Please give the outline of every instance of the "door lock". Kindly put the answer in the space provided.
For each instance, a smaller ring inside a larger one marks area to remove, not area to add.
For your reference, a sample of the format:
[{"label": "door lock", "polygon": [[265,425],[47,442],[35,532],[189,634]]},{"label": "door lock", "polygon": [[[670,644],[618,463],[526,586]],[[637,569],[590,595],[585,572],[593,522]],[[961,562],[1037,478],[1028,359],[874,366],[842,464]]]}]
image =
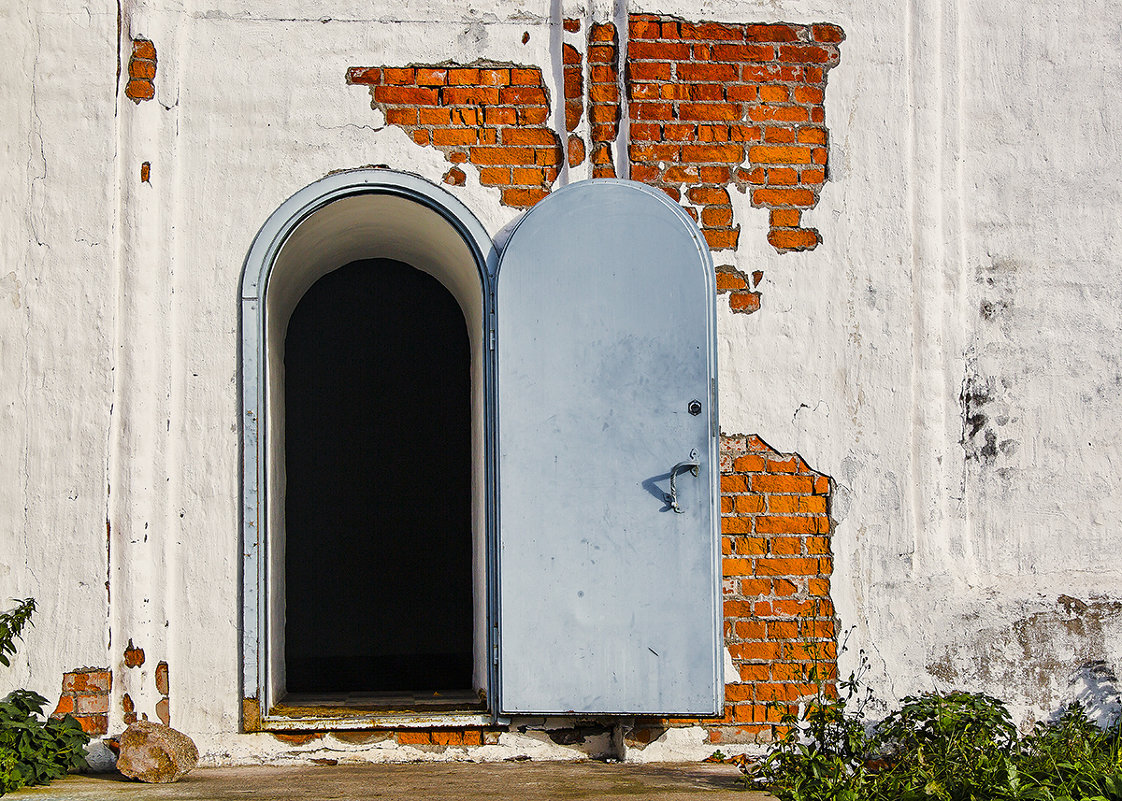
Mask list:
[{"label": "door lock", "polygon": [[702,410],[702,405],[700,401],[696,399],[689,401],[688,407],[688,411],[691,415],[696,416],[700,414]]}]

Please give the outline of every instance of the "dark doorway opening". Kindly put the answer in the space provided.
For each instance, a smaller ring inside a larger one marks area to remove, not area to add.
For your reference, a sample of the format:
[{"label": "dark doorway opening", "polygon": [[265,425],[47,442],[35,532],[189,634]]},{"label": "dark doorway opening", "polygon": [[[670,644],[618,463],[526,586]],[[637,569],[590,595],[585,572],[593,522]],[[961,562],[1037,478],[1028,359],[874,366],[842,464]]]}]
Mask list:
[{"label": "dark doorway opening", "polygon": [[285,668],[288,694],[412,694],[421,699],[447,690],[466,692],[472,689],[472,587],[470,346],[463,312],[450,292],[433,276],[393,260],[366,260],[348,264],[319,279],[306,293],[291,316],[285,342]]}]

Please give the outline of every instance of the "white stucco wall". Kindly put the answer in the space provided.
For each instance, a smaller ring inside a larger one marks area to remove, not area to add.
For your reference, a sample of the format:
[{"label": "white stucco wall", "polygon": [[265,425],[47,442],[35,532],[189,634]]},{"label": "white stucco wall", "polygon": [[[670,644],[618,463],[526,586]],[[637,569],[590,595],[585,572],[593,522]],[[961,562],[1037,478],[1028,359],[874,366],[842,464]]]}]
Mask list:
[{"label": "white stucco wall", "polygon": [[[559,97],[556,21],[571,16],[611,19],[639,11],[732,22],[832,22],[846,30],[841,63],[829,75],[830,180],[807,220],[824,238],[815,251],[778,255],[766,244],[766,213],[733,192],[742,245],[732,261],[743,271],[764,270],[763,308],[751,316],[719,311],[722,429],[757,434],[836,479],[833,594],[843,629],[853,629],[842,671],[868,653],[872,687],[888,701],[933,686],[985,690],[1010,700],[1019,721],[1046,714],[1088,687],[1088,662],[1118,663],[1122,617],[1120,449],[1120,195],[1122,117],[1114,79],[1122,54],[1122,12],[1104,0],[1074,0],[1026,9],[1003,0],[844,3],[816,0],[595,3],[590,10],[568,2],[386,4],[310,2],[136,2],[117,4],[70,5],[38,0],[0,11],[0,148],[6,163],[0,198],[0,594],[38,597],[41,611],[13,669],[0,672],[0,690],[27,685],[54,699],[62,670],[108,663],[118,677],[110,729],[121,728],[119,697],[125,690],[151,717],[156,662],[170,662],[172,723],[195,736],[213,761],[248,759],[282,746],[238,731],[238,281],[243,258],[260,224],[291,193],[333,170],[380,163],[438,180],[449,166],[440,151],[417,146],[372,109],[367,89],[343,82],[347,66],[489,59],[541,66],[553,98]],[[152,38],[159,54],[155,101],[134,105],[116,79],[133,35]],[[494,234],[515,216],[466,164],[467,186],[452,189]],[[144,668],[125,670],[121,656],[129,639],[147,651]],[[138,180],[142,160],[152,164],[150,185]]]}]

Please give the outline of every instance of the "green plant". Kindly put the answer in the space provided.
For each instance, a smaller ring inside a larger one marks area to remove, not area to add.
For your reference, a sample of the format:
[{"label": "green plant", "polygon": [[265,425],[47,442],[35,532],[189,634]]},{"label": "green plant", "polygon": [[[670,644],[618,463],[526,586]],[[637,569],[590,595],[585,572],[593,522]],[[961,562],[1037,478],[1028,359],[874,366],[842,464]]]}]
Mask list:
[{"label": "green plant", "polygon": [[828,682],[818,681],[816,696],[796,711],[784,709],[772,746],[764,759],[741,765],[749,785],[768,789],[782,801],[1060,801],[1122,801],[1122,722],[1105,731],[1093,723],[1078,704],[1067,707],[1054,723],[1038,724],[1030,735],[1020,739],[1003,702],[982,693],[936,692],[905,698],[902,706],[875,726],[866,728],[863,711],[873,696],[860,683],[866,664],[862,655],[860,671],[839,684],[840,694],[835,694]]},{"label": "green plant", "polygon": [[10,665],[10,657],[15,654],[15,640],[22,637],[22,631],[31,621],[31,617],[36,608],[36,603],[33,597],[17,601],[17,606],[13,609],[0,614],[0,663],[6,667]]},{"label": "green plant", "polygon": [[[58,719],[39,720],[48,699],[31,691],[21,689],[9,693],[0,703],[0,795],[25,786],[45,784],[69,772],[86,766],[85,747],[90,738],[71,715]],[[35,608],[34,598],[17,601],[17,607],[0,615],[0,660],[6,666],[10,664],[9,657],[15,654],[14,642],[29,623]]]}]

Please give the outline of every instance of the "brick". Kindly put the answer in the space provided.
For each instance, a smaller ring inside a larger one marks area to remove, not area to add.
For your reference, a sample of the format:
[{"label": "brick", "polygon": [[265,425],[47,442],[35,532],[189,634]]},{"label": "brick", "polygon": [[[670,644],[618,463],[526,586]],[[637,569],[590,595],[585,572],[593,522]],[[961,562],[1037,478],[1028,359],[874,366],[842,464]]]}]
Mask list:
[{"label": "brick", "polygon": [[767,553],[767,540],[762,537],[740,537],[734,544],[736,553],[751,555],[763,555]]},{"label": "brick", "polygon": [[61,695],[55,710],[51,713],[51,717],[61,718],[67,714],[74,712],[75,707],[74,700],[74,696],[68,695]]},{"label": "brick", "polygon": [[740,28],[714,23],[705,23],[695,24],[683,22],[679,24],[679,37],[683,39],[740,41],[744,40],[744,32]]},{"label": "brick", "polygon": [[752,194],[752,203],[759,205],[774,205],[812,207],[815,202],[815,197],[812,191],[805,189],[795,189],[763,188],[754,190]]},{"label": "brick", "polygon": [[673,108],[671,104],[667,103],[657,103],[645,102],[629,104],[630,116],[632,120],[666,120],[673,119]]},{"label": "brick", "polygon": [[810,127],[800,127],[797,132],[799,142],[803,144],[825,144],[827,141],[827,132],[824,128]]},{"label": "brick", "polygon": [[774,579],[772,582],[772,593],[778,597],[782,597],[795,595],[800,592],[800,584],[788,579]]},{"label": "brick", "polygon": [[781,516],[769,515],[756,518],[756,529],[758,533],[773,534],[811,534],[818,533],[819,526],[816,517],[804,516]]},{"label": "brick", "polygon": [[568,18],[563,20],[563,29],[567,32],[579,32],[581,28],[581,20],[577,19]]},{"label": "brick", "polygon": [[589,63],[606,64],[614,65],[617,59],[617,48],[613,45],[592,45],[588,47],[587,56]]},{"label": "brick", "polygon": [[760,129],[764,132],[763,141],[772,144],[787,144],[794,143],[796,136],[795,131],[791,128],[783,126],[770,125]]},{"label": "brick", "polygon": [[381,69],[374,67],[350,67],[346,73],[346,80],[347,84],[373,85],[381,82]]},{"label": "brick", "polygon": [[448,85],[456,86],[469,85],[476,85],[480,83],[480,70],[473,68],[459,67],[446,70],[446,80]]},{"label": "brick", "polygon": [[804,104],[819,104],[823,102],[824,97],[824,93],[821,88],[814,86],[796,86],[794,89],[794,99],[798,102]]},{"label": "brick", "polygon": [[155,60],[157,56],[154,44],[151,40],[143,39],[133,39],[133,45],[132,56],[139,59]]},{"label": "brick", "polygon": [[128,69],[129,78],[136,78],[150,80],[154,78],[156,73],[156,63],[153,61],[134,59],[129,60]]},{"label": "brick", "polygon": [[812,27],[812,36],[816,42],[829,43],[835,44],[842,42],[845,38],[844,32],[839,26],[827,24],[817,24]]},{"label": "brick", "polygon": [[825,171],[821,169],[802,169],[799,176],[800,184],[815,186],[824,183],[825,179]]},{"label": "brick", "polygon": [[762,137],[762,131],[761,127],[741,125],[731,125],[729,128],[730,138],[734,141],[742,142],[759,141]]},{"label": "brick", "polygon": [[729,600],[724,601],[724,616],[730,618],[744,618],[751,617],[753,612],[753,607],[751,603],[743,601]]},{"label": "brick", "polygon": [[385,110],[386,123],[402,125],[413,125],[417,124],[418,118],[418,110],[411,108],[391,108]]},{"label": "brick", "polygon": [[749,491],[748,480],[742,476],[733,476],[721,475],[721,491],[734,493],[741,492],[745,492]]},{"label": "brick", "polygon": [[713,58],[718,61],[725,62],[767,62],[775,59],[776,52],[773,46],[762,44],[749,43],[745,44],[723,44],[713,47]]},{"label": "brick", "polygon": [[503,86],[509,84],[510,80],[510,70],[501,68],[492,68],[488,69],[480,69],[479,76],[479,84],[483,86]]},{"label": "brick", "polygon": [[747,559],[733,559],[723,559],[723,576],[735,576],[752,575],[753,569],[751,560]]},{"label": "brick", "polygon": [[502,131],[502,143],[512,145],[546,145],[551,146],[556,144],[556,135],[551,131],[544,128],[509,128]]},{"label": "brick", "polygon": [[837,51],[829,48],[812,45],[784,45],[779,47],[778,58],[781,62],[817,64],[835,62],[837,58]]},{"label": "brick", "polygon": [[731,207],[718,206],[716,207],[709,207],[702,209],[701,215],[702,223],[706,225],[725,226],[729,225],[732,220],[732,212]]},{"label": "brick", "polygon": [[760,25],[748,25],[745,32],[745,40],[752,42],[793,42],[798,41],[797,31],[790,26],[784,25]]},{"label": "brick", "polygon": [[702,204],[729,204],[730,200],[728,192],[725,188],[720,187],[697,186],[689,188],[687,195],[692,202]]},{"label": "brick", "polygon": [[698,141],[709,143],[714,142],[727,142],[729,139],[729,126],[722,124],[714,124],[711,122],[706,124],[699,124],[697,127]]},{"label": "brick", "polygon": [[108,716],[104,714],[98,715],[89,715],[75,716],[85,733],[91,736],[100,736],[106,734],[108,730]]},{"label": "brick", "polygon": [[721,522],[721,527],[722,533],[733,534],[751,533],[752,529],[752,522],[751,518],[734,517],[722,517]]},{"label": "brick", "polygon": [[798,227],[801,216],[801,211],[797,209],[771,209],[769,213],[769,223],[771,227]]},{"label": "brick", "polygon": [[79,695],[74,697],[74,711],[76,715],[87,715],[104,714],[108,713],[109,707],[109,696],[105,694],[98,694],[96,695]]},{"label": "brick", "polygon": [[[782,556],[801,555],[803,551],[803,542],[801,537],[782,536],[768,538],[769,550],[773,555]],[[763,531],[758,528],[759,533],[773,533]],[[789,496],[776,496],[779,497],[791,497]]]},{"label": "brick", "polygon": [[755,122],[779,122],[792,123],[809,121],[810,116],[806,108],[799,106],[754,106],[749,108],[748,115],[749,119]]},{"label": "brick", "polygon": [[511,167],[485,167],[480,169],[479,174],[479,179],[481,184],[487,186],[506,186],[511,184]]},{"label": "brick", "polygon": [[770,661],[776,659],[780,652],[780,644],[775,642],[754,642],[734,643],[727,646],[732,658],[747,661]]},{"label": "brick", "polygon": [[704,145],[694,144],[682,146],[682,160],[688,162],[713,162],[738,163],[744,160],[744,149],[741,145],[733,144],[708,144]]},{"label": "brick", "polygon": [[659,22],[655,19],[636,15],[632,15],[629,21],[629,39],[658,39],[661,35]]},{"label": "brick", "polygon": [[419,86],[442,86],[446,84],[448,79],[447,69],[419,68],[415,69],[415,83]]},{"label": "brick", "polygon": [[[655,62],[641,63],[629,62],[628,71],[632,80],[653,81],[666,81],[671,79],[671,64],[663,62]],[[634,45],[633,43],[629,49],[629,54],[633,55]],[[678,66],[679,73],[687,64]]]},{"label": "brick", "polygon": [[629,155],[633,161],[642,162],[666,161],[675,162],[680,156],[680,146],[672,144],[648,144],[632,143],[629,147]]},{"label": "brick", "polygon": [[611,23],[593,23],[589,30],[589,42],[615,42],[617,38],[617,34],[615,25]]},{"label": "brick", "polygon": [[[585,159],[586,152],[583,140],[579,136],[573,135],[569,137],[567,149],[568,164],[571,168],[580,165]],[[645,179],[636,177],[635,180],[643,180]],[[633,167],[633,174],[637,168]]]},{"label": "brick", "polygon": [[700,179],[706,183],[718,183],[722,184],[727,183],[730,179],[731,171],[727,166],[701,165],[699,169]]},{"label": "brick", "polygon": [[739,229],[715,229],[707,228],[702,231],[704,237],[709,247],[713,250],[732,249],[736,249],[739,237]]},{"label": "brick", "polygon": [[[765,558],[757,560],[756,567],[756,573],[760,576],[813,576],[819,574],[819,564],[817,559],[798,557],[786,557],[784,558]],[[776,600],[776,604],[781,602]]]},{"label": "brick", "polygon": [[637,61],[684,61],[689,59],[691,54],[690,44],[674,44],[663,42],[656,42],[638,41],[630,43],[628,50],[629,59]]},{"label": "brick", "polygon": [[764,458],[755,454],[748,454],[738,457],[734,462],[734,469],[741,472],[762,472],[765,470],[766,462]]},{"label": "brick", "polygon": [[[740,70],[736,65],[730,64],[700,63],[683,63],[677,65],[677,76],[680,81],[695,82],[707,82],[724,83],[738,80]],[[662,80],[669,80],[668,76]],[[634,67],[632,73],[634,77]]]},{"label": "brick", "polygon": [[777,167],[772,167],[768,172],[768,184],[772,186],[795,186],[798,182],[798,173],[792,168],[785,167],[781,168]]},{"label": "brick", "polygon": [[432,131],[432,143],[437,146],[473,145],[477,143],[478,139],[478,135],[476,129],[470,128],[439,128]]},{"label": "brick", "polygon": [[376,102],[406,105],[437,105],[439,101],[438,89],[430,87],[390,86],[383,85],[374,87],[374,98]]},{"label": "brick", "polygon": [[794,250],[813,249],[819,244],[819,235],[814,229],[779,229],[768,232],[768,240],[775,248],[783,250]]},{"label": "brick", "polygon": [[500,92],[507,91],[507,87],[483,86],[449,86],[442,89],[442,100],[447,105],[498,105],[500,101]]},{"label": "brick", "polygon": [[734,498],[734,505],[735,511],[741,514],[756,514],[764,511],[764,498],[759,495],[741,495]]},{"label": "brick", "polygon": [[603,140],[614,139],[614,125],[618,120],[620,108],[617,105],[592,104],[589,110],[589,118],[591,123],[607,123],[612,125],[612,135]]},{"label": "brick", "polygon": [[396,740],[399,745],[427,745],[432,744],[432,736],[430,732],[424,731],[411,731],[399,731],[396,735]]},{"label": "brick", "polygon": [[722,120],[729,121],[741,119],[741,110],[736,104],[716,103],[682,103],[679,107],[678,117],[683,120],[694,120],[699,121]]},{"label": "brick", "polygon": [[510,84],[520,86],[541,86],[542,82],[542,74],[540,69],[514,68],[510,70]]},{"label": "brick", "polygon": [[523,208],[527,208],[535,204],[547,195],[549,192],[543,189],[523,188],[509,188],[502,191],[502,202],[513,207]]},{"label": "brick", "polygon": [[830,592],[830,584],[828,579],[810,579],[808,582],[808,594],[820,597],[828,597]]},{"label": "brick", "polygon": [[758,93],[761,101],[771,103],[778,103],[787,102],[789,98],[789,92],[787,86],[777,85],[765,85],[759,87]]},{"label": "brick", "polygon": [[483,733],[479,730],[467,730],[462,733],[462,741],[465,746],[477,746],[483,744]]},{"label": "brick", "polygon": [[744,640],[761,640],[766,638],[766,624],[757,620],[747,620],[741,619],[735,621],[734,629],[736,636]]},{"label": "brick", "polygon": [[385,85],[413,85],[415,82],[415,70],[412,68],[382,68],[382,79]]},{"label": "brick", "polygon": [[768,639],[796,639],[799,635],[799,627],[797,622],[793,621],[767,621],[766,626]]},{"label": "brick", "polygon": [[127,81],[125,92],[126,96],[136,101],[143,100],[149,100],[154,98],[154,86],[150,81],[139,79],[135,79]]},{"label": "brick", "polygon": [[752,313],[759,310],[761,303],[761,295],[757,292],[735,292],[729,295],[729,305],[731,310],[735,312],[746,313]]}]

